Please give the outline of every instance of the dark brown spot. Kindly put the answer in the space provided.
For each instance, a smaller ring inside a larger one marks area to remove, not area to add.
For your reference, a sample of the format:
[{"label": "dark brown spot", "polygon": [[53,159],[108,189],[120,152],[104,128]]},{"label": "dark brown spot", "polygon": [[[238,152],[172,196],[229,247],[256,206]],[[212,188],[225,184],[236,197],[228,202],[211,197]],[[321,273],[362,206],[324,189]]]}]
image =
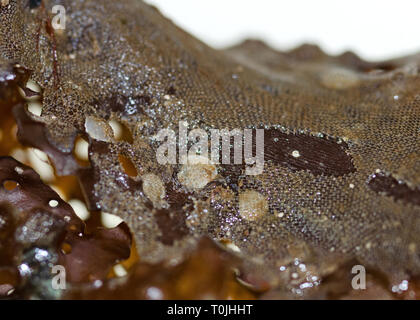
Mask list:
[{"label": "dark brown spot", "polygon": [[161,232],[160,240],[163,244],[168,245],[173,245],[174,241],[181,239],[188,234],[188,229],[185,222],[186,216],[183,210],[159,209],[155,211],[155,218]]},{"label": "dark brown spot", "polygon": [[151,102],[151,97],[144,95],[134,96],[129,99],[128,97],[121,95],[116,95],[104,101],[95,101],[95,104],[109,116],[113,112],[119,112],[124,115],[143,114],[145,115],[144,107],[149,106]]},{"label": "dark brown spot", "polygon": [[[307,134],[301,134],[285,133],[279,130],[273,129],[264,130],[264,161],[270,161],[275,164],[288,168],[294,172],[296,171],[307,170],[316,175],[341,176],[356,171],[351,156],[346,153],[348,146],[345,142],[339,142],[331,138],[318,137]],[[245,167],[245,163],[234,165],[234,142],[232,137],[231,141],[230,158],[230,164],[221,164],[219,174],[225,178],[226,183],[233,191],[237,191],[240,178],[244,173]],[[256,153],[256,135],[254,130],[252,139],[253,147],[252,146],[254,157]],[[218,157],[222,159],[222,151]]]},{"label": "dark brown spot", "polygon": [[124,112],[125,110],[125,106],[126,106],[128,102],[128,98],[124,96],[120,95],[116,95],[102,103],[100,103],[100,105],[105,111],[110,112],[110,111],[115,112]]},{"label": "dark brown spot", "polygon": [[173,183],[165,185],[166,191],[165,199],[170,206],[169,209],[160,209],[156,210],[155,215],[156,221],[162,234],[160,239],[163,244],[172,245],[175,240],[179,240],[189,233],[186,224],[186,212],[192,210],[192,201],[189,197],[190,193],[186,193],[177,191]]},{"label": "dark brown spot", "polygon": [[332,139],[317,137],[305,134],[301,134],[285,133],[274,129],[264,130],[264,157],[265,161],[271,161],[276,164],[286,167],[293,171],[307,170],[316,175],[325,175],[340,176],[357,171],[353,165],[351,156],[346,153],[347,144],[343,142],[339,143]]},{"label": "dark brown spot", "polygon": [[98,154],[106,155],[110,154],[110,150],[109,145],[108,143],[92,139],[91,139],[89,147],[89,155]]},{"label": "dark brown spot", "polygon": [[165,185],[166,193],[165,200],[166,200],[172,209],[178,210],[182,209],[186,205],[192,205],[192,201],[188,197],[193,194],[180,191],[177,191],[177,187],[172,183]]},{"label": "dark brown spot", "polygon": [[31,9],[38,8],[41,4],[42,1],[40,0],[29,0],[29,6]]},{"label": "dark brown spot", "polygon": [[378,173],[371,176],[368,181],[368,186],[374,191],[378,193],[383,193],[387,196],[391,196],[396,200],[400,200],[405,203],[409,203],[420,206],[420,188],[413,189],[409,187],[406,183],[397,181],[396,179],[383,173]]},{"label": "dark brown spot", "polygon": [[170,86],[167,91],[167,94],[171,95],[175,95],[176,91],[176,89],[172,86]]}]

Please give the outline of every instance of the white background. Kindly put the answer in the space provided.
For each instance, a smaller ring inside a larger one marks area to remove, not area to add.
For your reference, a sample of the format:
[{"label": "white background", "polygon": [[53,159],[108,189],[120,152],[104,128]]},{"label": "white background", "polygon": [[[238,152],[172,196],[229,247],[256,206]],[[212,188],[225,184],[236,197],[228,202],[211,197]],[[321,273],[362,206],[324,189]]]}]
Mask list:
[{"label": "white background", "polygon": [[233,45],[247,38],[257,38],[262,39],[277,49],[287,50],[306,42],[317,44],[327,52],[331,54],[339,54],[347,50],[352,50],[366,59],[375,60],[410,54],[420,50],[420,0],[364,0],[343,1],[339,0],[201,0],[146,0],[149,4],[154,4],[164,15],[173,20],[176,24],[213,47],[220,48]]}]

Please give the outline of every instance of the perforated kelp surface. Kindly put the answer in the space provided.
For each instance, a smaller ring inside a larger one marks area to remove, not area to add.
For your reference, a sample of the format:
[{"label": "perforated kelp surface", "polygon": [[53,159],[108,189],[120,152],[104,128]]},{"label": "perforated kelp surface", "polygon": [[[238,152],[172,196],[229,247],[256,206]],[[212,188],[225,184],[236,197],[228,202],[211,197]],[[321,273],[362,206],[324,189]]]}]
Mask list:
[{"label": "perforated kelp surface", "polygon": [[[38,7],[30,9],[30,1],[11,1],[0,9],[0,74],[16,74],[12,67],[21,68],[42,88],[42,115],[31,114],[24,105],[10,102],[18,127],[20,143],[46,151],[58,175],[77,175],[90,209],[120,216],[131,230],[141,262],[183,264],[184,257],[193,251],[202,235],[211,238],[239,257],[239,278],[257,289],[266,285],[282,291],[281,297],[300,296],[317,289],[323,281],[354,261],[385,275],[391,285],[420,274],[420,59],[418,55],[380,63],[365,62],[350,52],[332,58],[313,45],[306,45],[289,52],[278,52],[257,41],[247,41],[236,47],[220,51],[210,48],[173,25],[155,9],[139,1],[42,1]],[[264,172],[255,176],[245,174],[245,166],[217,164],[199,165],[188,164],[160,165],[156,158],[158,130],[168,128],[178,132],[179,121],[186,121],[189,129],[264,129]],[[66,30],[52,29],[50,8],[54,3],[63,5],[67,13]],[[84,166],[74,157],[74,143],[79,136],[89,141],[89,164]]]}]

